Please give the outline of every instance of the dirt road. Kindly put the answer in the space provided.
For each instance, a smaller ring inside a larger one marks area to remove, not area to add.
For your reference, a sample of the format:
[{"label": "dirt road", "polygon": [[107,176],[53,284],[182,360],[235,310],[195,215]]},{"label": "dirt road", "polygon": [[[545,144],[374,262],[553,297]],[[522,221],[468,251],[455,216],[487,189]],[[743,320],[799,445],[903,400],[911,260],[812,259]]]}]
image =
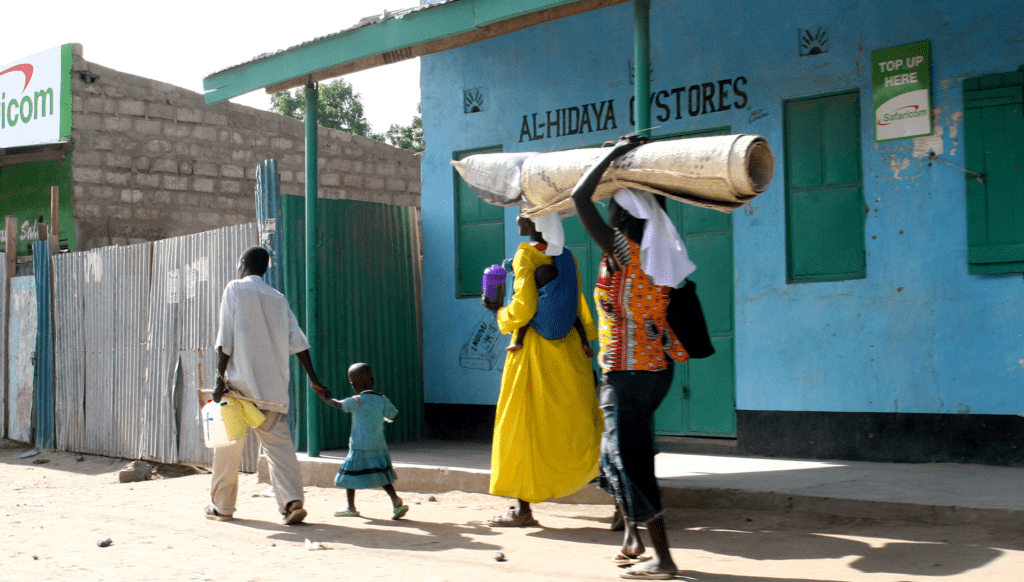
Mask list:
[{"label": "dirt road", "polygon": [[[267,488],[250,475],[243,476],[235,522],[212,522],[201,516],[208,499],[209,475],[201,474],[121,484],[116,476],[126,461],[71,453],[44,452],[32,458],[18,459],[29,448],[5,441],[0,449],[0,515],[0,580],[215,580],[264,581],[287,580],[414,580],[418,582],[505,580],[616,580],[620,571],[610,563],[621,535],[608,530],[609,507],[539,504],[534,512],[543,527],[518,530],[493,530],[483,523],[506,509],[507,501],[489,496],[454,492],[434,496],[398,491],[412,508],[405,520],[391,521],[388,499],[382,491],[359,492],[357,501],[362,518],[334,518],[332,512],[345,506],[343,491],[308,487],[306,505],[310,513],[307,526],[281,526],[273,499],[258,496]],[[883,582],[953,580],[996,582],[1024,580],[1024,527],[991,531],[978,527],[831,519],[827,517],[741,511],[669,511],[667,521],[681,580],[717,582],[863,580]],[[331,549],[308,551],[306,540],[331,544]],[[111,539],[110,547],[98,547],[97,540]],[[495,561],[496,552],[503,552],[506,561]],[[164,469],[168,476],[182,472]]]}]

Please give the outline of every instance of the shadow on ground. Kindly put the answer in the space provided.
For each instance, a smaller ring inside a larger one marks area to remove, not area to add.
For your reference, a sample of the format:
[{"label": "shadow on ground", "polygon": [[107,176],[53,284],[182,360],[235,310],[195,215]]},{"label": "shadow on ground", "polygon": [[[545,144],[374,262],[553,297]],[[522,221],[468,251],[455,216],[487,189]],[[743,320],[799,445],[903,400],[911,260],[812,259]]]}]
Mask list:
[{"label": "shadow on ground", "polygon": [[[302,544],[307,539],[319,542],[325,542],[365,548],[432,552],[457,549],[498,551],[503,547],[478,541],[469,536],[493,536],[497,533],[482,523],[452,524],[414,521],[409,519],[393,520],[350,518],[375,527],[371,529],[352,528],[341,525],[318,523],[308,523],[297,526],[287,526],[252,520],[239,519],[225,523],[272,532],[269,539]],[[381,534],[384,527],[388,528],[385,536]]]},{"label": "shadow on ground", "polygon": [[[949,526],[911,522],[859,520],[801,514],[781,514],[727,510],[712,513],[695,510],[669,510],[665,515],[672,547],[704,551],[709,553],[758,561],[841,559],[854,558],[848,566],[862,573],[938,577],[960,574],[982,567],[1003,555],[1004,551],[987,543],[994,532],[979,527],[970,529],[972,535],[965,539],[960,536],[966,526]],[[613,548],[622,542],[622,533],[601,528],[588,527],[571,529],[544,528],[528,535],[535,537],[563,541],[610,543]],[[689,579],[697,580],[734,581],[775,580],[771,578],[721,576],[692,572]],[[1005,549],[1024,550],[1023,542],[1017,547]]]}]

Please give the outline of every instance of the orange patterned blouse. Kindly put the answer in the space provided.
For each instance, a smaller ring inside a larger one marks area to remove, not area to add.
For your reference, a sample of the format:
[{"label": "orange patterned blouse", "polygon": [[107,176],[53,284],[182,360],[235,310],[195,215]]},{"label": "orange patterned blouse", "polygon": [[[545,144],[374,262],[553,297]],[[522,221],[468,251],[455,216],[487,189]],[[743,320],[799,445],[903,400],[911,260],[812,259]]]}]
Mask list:
[{"label": "orange patterned blouse", "polygon": [[610,270],[608,253],[602,256],[602,269],[596,284],[594,295],[598,314],[598,334],[600,347],[599,364],[604,371],[659,371],[667,368],[666,354],[676,361],[686,362],[689,356],[669,326],[666,317],[670,287],[654,285],[649,276],[641,269],[640,246],[616,230],[614,242],[615,255],[621,267],[616,271]]}]

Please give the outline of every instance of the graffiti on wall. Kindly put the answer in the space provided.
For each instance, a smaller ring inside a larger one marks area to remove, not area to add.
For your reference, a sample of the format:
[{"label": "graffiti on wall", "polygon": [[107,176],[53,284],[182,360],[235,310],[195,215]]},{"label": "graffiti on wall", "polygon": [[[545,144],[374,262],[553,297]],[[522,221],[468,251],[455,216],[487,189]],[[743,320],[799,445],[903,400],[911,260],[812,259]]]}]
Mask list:
[{"label": "graffiti on wall", "polygon": [[461,348],[459,358],[460,367],[489,371],[496,368],[499,370],[503,369],[505,352],[499,340],[502,335],[498,327],[495,314],[487,311],[472,328]]}]

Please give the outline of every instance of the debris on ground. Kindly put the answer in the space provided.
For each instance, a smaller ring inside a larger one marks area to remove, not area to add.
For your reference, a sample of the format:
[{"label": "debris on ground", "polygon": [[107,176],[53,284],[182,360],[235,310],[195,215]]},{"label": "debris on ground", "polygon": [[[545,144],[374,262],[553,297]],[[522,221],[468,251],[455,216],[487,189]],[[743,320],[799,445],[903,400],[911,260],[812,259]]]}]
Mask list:
[{"label": "debris on ground", "polygon": [[24,459],[28,458],[33,457],[40,454],[42,452],[39,450],[34,450],[26,452],[20,455],[19,454],[19,459]]},{"label": "debris on ground", "polygon": [[33,459],[32,463],[35,464],[45,464],[50,462],[50,459],[41,458],[39,459]]},{"label": "debris on ground", "polygon": [[255,493],[251,496],[254,498],[274,498],[276,495],[274,490],[272,486],[260,492]]},{"label": "debris on ground", "polygon": [[333,549],[332,543],[324,542],[314,542],[308,539],[305,539],[305,543],[306,549],[311,551],[318,550],[326,550]]},{"label": "debris on ground", "polygon": [[432,495],[428,497],[427,501],[430,502],[435,502],[438,500]]},{"label": "debris on ground", "polygon": [[132,461],[121,470],[118,474],[119,482],[124,483],[138,482],[152,479],[153,475],[153,469],[152,465],[144,461]]},{"label": "debris on ground", "polygon": [[498,562],[502,562],[506,561],[506,558],[502,551],[496,551],[494,554],[494,560]]},{"label": "debris on ground", "polygon": [[105,539],[98,540],[96,543],[97,546],[103,548],[108,547],[112,544],[112,540],[109,538],[103,538]]}]

